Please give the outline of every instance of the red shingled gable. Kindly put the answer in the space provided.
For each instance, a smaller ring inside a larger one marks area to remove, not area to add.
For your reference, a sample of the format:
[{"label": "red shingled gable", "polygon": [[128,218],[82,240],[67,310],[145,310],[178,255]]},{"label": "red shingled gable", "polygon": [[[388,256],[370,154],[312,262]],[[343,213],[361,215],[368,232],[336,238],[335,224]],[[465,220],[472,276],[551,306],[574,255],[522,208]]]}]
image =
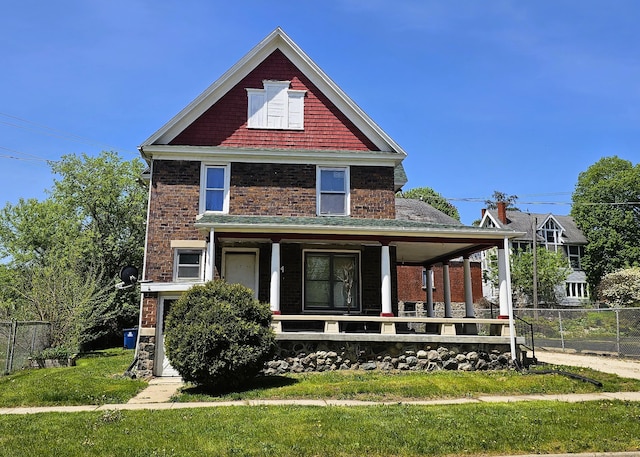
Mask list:
[{"label": "red shingled gable", "polygon": [[[363,150],[379,150],[376,146],[344,116],[328,98],[280,51],[276,50],[195,121],[171,141],[171,145],[214,146],[287,149]],[[262,89],[264,80],[291,80],[291,89],[307,91],[304,103],[304,130],[247,129],[247,88]]]}]

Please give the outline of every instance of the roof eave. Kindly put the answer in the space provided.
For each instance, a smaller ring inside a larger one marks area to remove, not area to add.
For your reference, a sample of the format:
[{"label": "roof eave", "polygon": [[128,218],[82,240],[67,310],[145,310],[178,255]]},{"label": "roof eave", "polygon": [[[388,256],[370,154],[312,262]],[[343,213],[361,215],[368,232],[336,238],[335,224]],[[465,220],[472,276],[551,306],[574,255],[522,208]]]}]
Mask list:
[{"label": "roof eave", "polygon": [[458,228],[454,227],[449,228],[435,227],[405,227],[401,228],[393,227],[359,227],[316,224],[312,225],[304,224],[272,224],[256,222],[248,223],[228,223],[202,222],[196,221],[195,226],[199,229],[219,229],[224,232],[233,231],[239,233],[262,233],[285,234],[289,233],[306,234],[345,235],[351,236],[368,235],[395,238],[401,237],[426,238],[447,238],[456,239],[461,237],[482,240],[501,240],[505,238],[512,239],[523,235],[523,232],[516,232],[509,230],[481,230],[469,227]]}]

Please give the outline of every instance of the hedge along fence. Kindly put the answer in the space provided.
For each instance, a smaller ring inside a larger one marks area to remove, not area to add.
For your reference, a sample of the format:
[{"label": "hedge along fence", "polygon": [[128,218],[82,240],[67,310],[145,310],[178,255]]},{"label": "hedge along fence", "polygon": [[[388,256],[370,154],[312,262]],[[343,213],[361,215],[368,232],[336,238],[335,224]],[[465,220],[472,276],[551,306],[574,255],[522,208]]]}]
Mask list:
[{"label": "hedge along fence", "polygon": [[7,374],[17,369],[23,368],[28,362],[29,357],[44,350],[51,345],[51,324],[47,322],[37,321],[13,321],[0,321],[0,360],[3,365],[2,374]]}]

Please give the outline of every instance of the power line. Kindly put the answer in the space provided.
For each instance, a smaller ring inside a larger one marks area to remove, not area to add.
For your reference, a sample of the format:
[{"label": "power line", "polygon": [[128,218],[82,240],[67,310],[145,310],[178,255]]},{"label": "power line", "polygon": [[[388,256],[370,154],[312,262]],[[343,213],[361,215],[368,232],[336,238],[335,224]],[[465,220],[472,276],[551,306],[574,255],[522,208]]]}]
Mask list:
[{"label": "power line", "polygon": [[42,124],[37,123],[17,116],[0,112],[0,116],[1,116],[18,121],[28,125],[22,125],[18,123],[4,121],[0,121],[0,123],[8,126],[33,132],[43,135],[92,146],[106,147],[113,150],[120,150],[124,152],[134,153],[130,150],[126,149],[123,150],[110,144],[104,143],[55,128]]},{"label": "power line", "polygon": [[[569,202],[547,201],[532,201],[530,202],[518,201],[515,203],[519,206],[524,205],[558,205],[562,206],[583,205],[597,205],[620,206],[631,206],[640,205],[640,201],[614,202]],[[479,198],[445,198],[446,200],[452,202],[457,201],[479,203],[484,203],[489,199]]]},{"label": "power line", "polygon": [[48,162],[52,162],[51,160],[38,156],[20,151],[13,149],[1,146],[0,145],[0,149],[18,154],[20,154],[26,156],[25,158],[2,155],[2,157],[7,158],[13,158],[18,160],[41,161]]}]

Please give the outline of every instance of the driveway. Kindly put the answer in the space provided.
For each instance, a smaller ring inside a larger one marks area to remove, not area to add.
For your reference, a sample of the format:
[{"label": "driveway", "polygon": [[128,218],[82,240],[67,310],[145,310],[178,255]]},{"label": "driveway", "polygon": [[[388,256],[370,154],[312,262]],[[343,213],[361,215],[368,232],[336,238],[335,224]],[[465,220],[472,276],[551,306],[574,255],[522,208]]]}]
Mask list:
[{"label": "driveway", "polygon": [[557,365],[564,365],[588,368],[628,378],[640,379],[640,361],[633,359],[619,358],[615,356],[591,355],[578,354],[567,352],[560,352],[545,350],[541,348],[536,348],[536,358],[541,362]]}]

